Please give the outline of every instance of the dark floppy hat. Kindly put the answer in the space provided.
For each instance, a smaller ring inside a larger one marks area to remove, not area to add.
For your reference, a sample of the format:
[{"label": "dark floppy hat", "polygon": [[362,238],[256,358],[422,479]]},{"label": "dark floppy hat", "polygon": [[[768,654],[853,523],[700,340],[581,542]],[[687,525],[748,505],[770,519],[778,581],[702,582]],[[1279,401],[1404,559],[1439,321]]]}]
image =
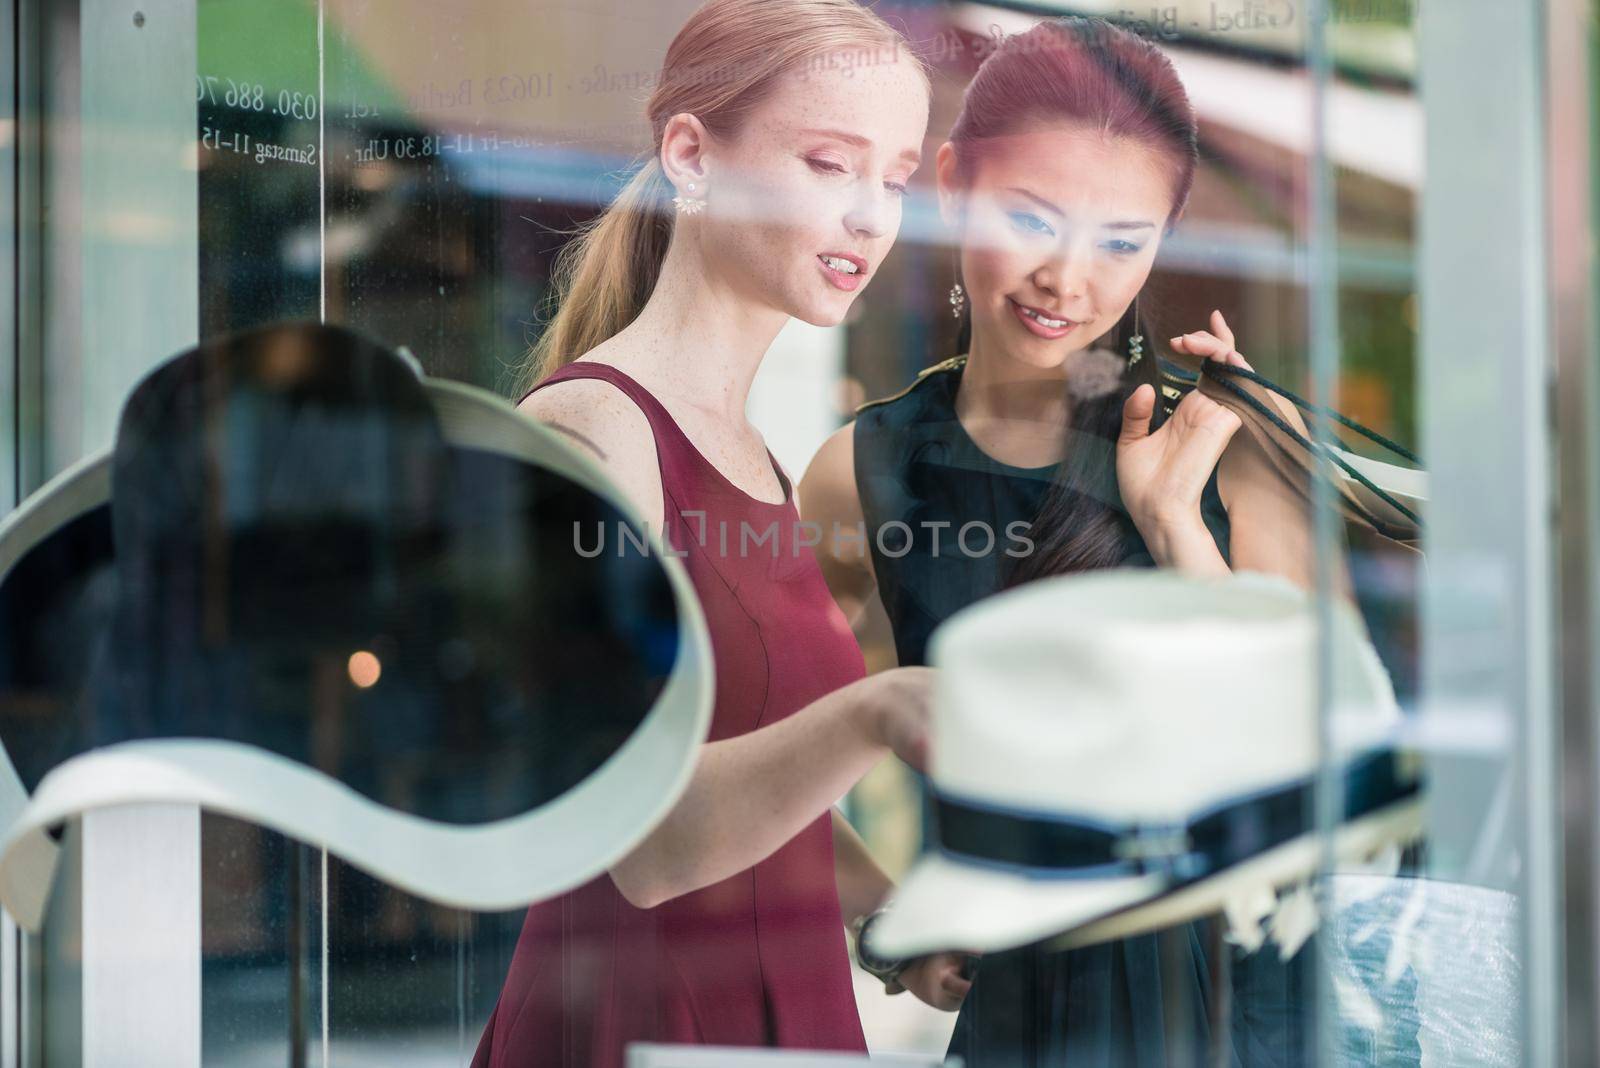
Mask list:
[{"label": "dark floppy hat", "polygon": [[407,358],[342,327],[292,322],[213,339],[163,362],[136,385],[124,403],[112,448],[64,471],[0,524],[0,900],[26,929],[38,929],[55,866],[57,825],[93,807],[134,802],[188,802],[251,820],[330,851],[409,892],[458,907],[503,910],[551,896],[595,876],[633,847],[680,797],[709,726],[712,677],[708,634],[688,577],[593,463],[562,439],[487,391],[423,376]]}]

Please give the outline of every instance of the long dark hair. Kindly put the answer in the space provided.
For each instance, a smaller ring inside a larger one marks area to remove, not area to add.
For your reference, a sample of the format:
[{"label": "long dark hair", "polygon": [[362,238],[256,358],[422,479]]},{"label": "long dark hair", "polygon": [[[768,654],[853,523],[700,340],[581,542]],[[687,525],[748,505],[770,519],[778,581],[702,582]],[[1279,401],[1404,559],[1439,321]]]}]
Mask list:
[{"label": "long dark hair", "polygon": [[[1197,126],[1189,99],[1169,60],[1152,44],[1102,18],[1075,16],[1043,21],[1028,31],[1005,39],[979,68],[964,97],[962,109],[949,138],[955,150],[957,182],[968,188],[987,142],[1030,122],[1058,120],[1087,126],[1108,137],[1135,141],[1156,151],[1172,166],[1172,203],[1164,228],[1169,234],[1188,200],[1198,159]],[[1132,335],[1144,335],[1144,358],[1125,368],[1115,390],[1089,399],[1069,398],[1066,457],[1028,532],[1035,548],[1017,559],[1003,583],[1009,586],[1047,575],[1112,566],[1121,562],[1132,525],[1121,502],[1115,471],[1115,450],[1125,401],[1140,384],[1149,383],[1156,389],[1156,420],[1162,417],[1162,393],[1154,342],[1156,322],[1148,283],[1142,300],[1137,298],[1101,344],[1126,359]],[[961,351],[966,351],[971,323],[964,325]]]}]

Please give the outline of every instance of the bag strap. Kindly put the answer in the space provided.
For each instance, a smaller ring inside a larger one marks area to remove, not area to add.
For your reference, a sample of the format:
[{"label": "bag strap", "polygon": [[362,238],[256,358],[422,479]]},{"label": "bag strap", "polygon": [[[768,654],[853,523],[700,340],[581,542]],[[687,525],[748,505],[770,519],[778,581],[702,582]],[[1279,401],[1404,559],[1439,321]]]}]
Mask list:
[{"label": "bag strap", "polygon": [[[1260,402],[1230,379],[1236,377],[1245,378],[1284,397],[1299,408],[1329,417],[1415,463],[1419,462],[1412,452],[1335,411],[1307,402],[1258,374],[1217,360],[1207,359],[1202,362],[1201,375],[1211,379],[1216,385],[1258,414],[1311,455],[1322,455],[1391,508],[1421,529],[1424,524],[1418,515],[1347,462],[1334,451],[1308,439],[1287,423],[1280,414]],[[1388,536],[1394,536],[1378,518],[1369,516],[1376,529]]]},{"label": "bag strap", "polygon": [[1209,359],[1202,364],[1202,373],[1215,379],[1225,375],[1242,378],[1253,382],[1282,396],[1303,411],[1313,412],[1335,421],[1372,442],[1421,467],[1421,460],[1414,452],[1383,435],[1330,408],[1314,404],[1251,370]]}]

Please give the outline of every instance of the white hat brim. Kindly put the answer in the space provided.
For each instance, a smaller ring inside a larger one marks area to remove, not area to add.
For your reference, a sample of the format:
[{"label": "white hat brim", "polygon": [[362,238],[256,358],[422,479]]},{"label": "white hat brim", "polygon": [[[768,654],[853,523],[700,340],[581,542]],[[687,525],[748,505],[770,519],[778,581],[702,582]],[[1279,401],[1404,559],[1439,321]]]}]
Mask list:
[{"label": "white hat brim", "polygon": [[928,854],[916,863],[893,898],[892,906],[871,928],[868,948],[872,954],[893,958],[904,958],[945,950],[990,951],[1028,944],[1151,897],[1166,886],[1165,877],[1153,875],[1097,880],[1042,878],[959,862],[941,854]]},{"label": "white hat brim", "polygon": [[[1219,913],[1230,899],[1262,887],[1277,889],[1312,876],[1320,860],[1322,845],[1318,835],[1306,834],[1214,875],[1070,930],[1063,928],[1060,936],[1050,940],[1049,949],[1067,949],[1125,938],[1167,928]],[[1334,856],[1337,861],[1350,862],[1364,859],[1388,847],[1414,840],[1424,832],[1423,800],[1414,797],[1340,826],[1334,837]]]},{"label": "white hat brim", "polygon": [[[905,958],[943,951],[997,952],[1047,940],[1050,950],[1063,950],[1147,933],[1219,913],[1230,898],[1255,887],[1280,887],[1312,875],[1320,861],[1321,845],[1316,834],[1306,834],[1217,874],[1165,893],[1168,880],[1160,875],[1089,880],[1038,877],[960,862],[941,854],[928,854],[916,863],[893,898],[891,907],[871,928],[868,950],[879,957]],[[1335,837],[1334,855],[1342,861],[1363,858],[1389,845],[1414,839],[1423,831],[1422,802],[1415,797],[1341,826]]]},{"label": "white hat brim", "polygon": [[[636,846],[663,819],[686,790],[710,726],[714,679],[712,647],[702,608],[689,574],[597,465],[554,431],[521,414],[503,398],[461,383],[424,379],[446,439],[453,447],[479,449],[554,471],[608,500],[643,529],[670,582],[682,629],[671,676],[637,727],[601,765],[568,791],[529,812],[487,823],[452,825],[380,805],[324,772],[248,744],[219,739],[157,738],[122,742],[85,751],[53,767],[29,795],[0,738],[0,904],[30,934],[42,929],[61,850],[49,829],[94,809],[144,803],[195,805],[250,821],[329,851],[374,877],[430,901],[475,911],[503,911],[551,898],[600,875]],[[71,466],[0,521],[0,578],[25,554],[65,523],[110,500],[112,453],[108,448]]]}]

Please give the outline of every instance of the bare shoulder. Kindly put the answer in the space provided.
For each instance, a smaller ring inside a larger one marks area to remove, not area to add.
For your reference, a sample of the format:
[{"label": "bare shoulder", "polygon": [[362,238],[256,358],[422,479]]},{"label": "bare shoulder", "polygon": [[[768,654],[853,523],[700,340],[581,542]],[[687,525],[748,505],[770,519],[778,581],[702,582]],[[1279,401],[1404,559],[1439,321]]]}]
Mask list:
[{"label": "bare shoulder", "polygon": [[664,518],[664,497],[653,434],[647,417],[630,398],[608,382],[595,379],[570,379],[547,385],[523,399],[517,409],[559,432],[595,456],[626,497],[659,531]]},{"label": "bare shoulder", "polygon": [[820,541],[816,547],[817,556],[827,582],[842,605],[848,598],[858,602],[869,592],[873,583],[872,562],[866,546],[863,511],[855,478],[853,437],[855,425],[852,421],[834,431],[822,444],[810,462],[798,488],[799,506],[804,520],[816,524],[820,531]]},{"label": "bare shoulder", "polygon": [[821,522],[834,519],[852,522],[861,517],[862,511],[856,485],[854,466],[854,421],[834,431],[820,446],[807,467],[798,489],[802,512],[805,519]]},{"label": "bare shoulder", "polygon": [[[622,392],[607,382],[595,379],[568,379],[542,388],[523,399],[517,408],[542,423],[566,434],[607,462],[615,460],[619,451],[615,446],[647,444],[653,460],[654,447],[648,421],[642,411]],[[614,447],[610,449],[602,447],[608,443]]]},{"label": "bare shoulder", "polygon": [[[1231,510],[1233,501],[1247,496],[1256,498],[1278,494],[1289,488],[1254,434],[1242,427],[1233,437],[1224,451],[1218,469],[1219,488],[1225,503]],[[1297,406],[1273,390],[1263,390],[1265,398],[1284,426],[1307,441],[1311,438],[1311,431]]]}]

